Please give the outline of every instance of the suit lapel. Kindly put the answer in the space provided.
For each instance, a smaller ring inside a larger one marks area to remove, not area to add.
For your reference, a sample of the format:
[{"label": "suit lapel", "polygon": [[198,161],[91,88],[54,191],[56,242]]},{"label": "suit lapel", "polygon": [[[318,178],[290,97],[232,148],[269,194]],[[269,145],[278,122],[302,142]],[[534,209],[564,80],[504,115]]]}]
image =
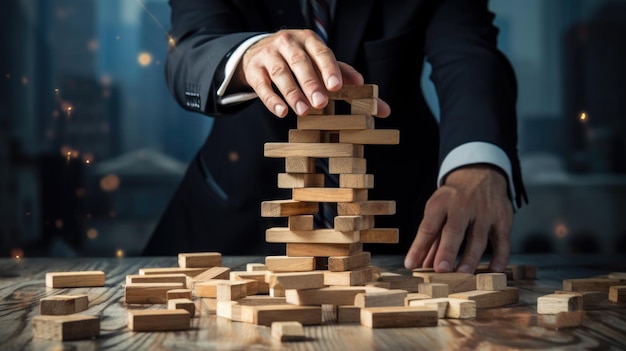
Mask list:
[{"label": "suit lapel", "polygon": [[373,8],[375,0],[336,0],[335,22],[341,22],[341,27],[347,29],[342,31],[334,30],[334,25],[331,35],[331,44],[334,50],[337,59],[346,62],[353,62],[356,56],[361,40],[363,36]]}]

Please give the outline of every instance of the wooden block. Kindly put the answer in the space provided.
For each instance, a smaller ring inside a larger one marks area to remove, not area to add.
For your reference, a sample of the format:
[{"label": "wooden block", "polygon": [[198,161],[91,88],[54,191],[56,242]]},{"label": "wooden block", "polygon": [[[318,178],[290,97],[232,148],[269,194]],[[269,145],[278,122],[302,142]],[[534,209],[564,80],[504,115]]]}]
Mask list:
[{"label": "wooden block", "polygon": [[100,321],[98,317],[88,315],[72,314],[70,315],[44,315],[34,316],[32,320],[32,334],[34,338],[38,338],[50,340],[62,341],[87,339],[99,336],[100,332]]},{"label": "wooden block", "polygon": [[344,203],[340,202],[337,205],[338,215],[392,215],[396,213],[396,205],[395,201],[369,200],[371,201],[349,202]]},{"label": "wooden block", "polygon": [[524,280],[525,278],[526,269],[524,265],[508,265],[505,269],[504,273],[506,274],[508,280],[512,280],[515,281],[520,280]]},{"label": "wooden block", "polygon": [[527,279],[532,280],[537,279],[537,270],[535,266],[529,265],[524,265],[524,275],[525,279]]},{"label": "wooden block", "polygon": [[390,289],[401,289],[405,290],[410,293],[419,292],[419,284],[424,282],[421,277],[408,276],[404,275],[398,275],[385,273],[377,280],[384,282],[390,282]]},{"label": "wooden block", "polygon": [[68,271],[66,272],[47,272],[45,276],[46,286],[52,288],[64,288],[87,287],[100,287],[105,285],[105,273],[101,271]]},{"label": "wooden block", "polygon": [[348,143],[368,145],[396,145],[400,143],[400,137],[399,130],[395,129],[366,129],[362,130],[341,130],[339,133],[339,143]]},{"label": "wooden block", "polygon": [[261,217],[283,217],[297,215],[316,214],[319,210],[319,204],[316,202],[306,202],[290,200],[275,200],[271,201],[263,201],[261,204]]},{"label": "wooden block", "polygon": [[305,116],[297,116],[297,130],[351,130],[374,129],[374,118],[370,115],[309,115]]},{"label": "wooden block", "polygon": [[354,114],[377,115],[378,111],[377,108],[378,104],[378,100],[375,98],[367,98],[363,99],[352,99],[349,101],[350,105],[350,114]]},{"label": "wooden block", "polygon": [[419,271],[413,270],[412,276],[414,276],[423,278],[424,282],[448,284],[450,293],[454,293],[468,291],[476,290],[476,278],[474,274],[468,273],[453,272],[447,273],[440,273],[424,271]]},{"label": "wooden block", "polygon": [[179,267],[184,268],[208,268],[220,266],[222,265],[222,257],[221,253],[217,252],[198,252],[196,253],[178,253],[178,259]]},{"label": "wooden block", "polygon": [[292,231],[309,231],[314,229],[314,223],[315,223],[313,215],[299,215],[295,216],[288,216],[288,229]]},{"label": "wooden block", "polygon": [[151,275],[174,274],[183,274],[189,277],[195,277],[208,269],[204,267],[196,268],[170,267],[166,267],[164,268],[142,268],[138,271],[140,275]]},{"label": "wooden block", "polygon": [[363,284],[372,280],[372,269],[369,267],[362,267],[354,270],[348,271],[332,272],[334,271],[323,271],[324,281],[324,285],[331,286],[352,286],[359,285]]},{"label": "wooden block", "polygon": [[309,115],[316,114],[335,114],[335,105],[334,100],[329,100],[327,104],[324,108],[320,109],[310,108],[308,113]]},{"label": "wooden block", "polygon": [[583,311],[576,311],[572,312],[560,312],[556,314],[541,314],[537,315],[538,326],[549,329],[556,330],[568,328],[581,326],[583,319]]},{"label": "wooden block", "polygon": [[352,216],[334,216],[334,231],[344,232],[361,231],[372,228],[374,225],[374,216],[350,215]]},{"label": "wooden block", "polygon": [[433,298],[438,298],[447,297],[449,293],[449,287],[447,284],[439,283],[418,283],[418,292],[429,296]]},{"label": "wooden block", "polygon": [[247,263],[246,266],[246,271],[251,272],[262,271],[266,271],[267,269],[266,265],[262,263]]},{"label": "wooden block", "polygon": [[476,275],[476,290],[498,291],[503,290],[507,287],[507,278],[505,273],[480,273]]},{"label": "wooden block", "polygon": [[130,284],[126,284],[125,289],[125,302],[128,304],[163,304],[167,303],[167,291],[174,289],[183,289],[183,283],[132,283]]},{"label": "wooden block", "polygon": [[[230,274],[230,280],[236,281],[239,280],[256,280],[256,294],[269,294],[269,285],[266,281],[265,283],[266,271],[258,271],[254,272],[240,271],[232,271]],[[251,292],[253,291],[249,291],[246,295],[252,295]]]},{"label": "wooden block", "polygon": [[373,307],[361,309],[361,324],[370,328],[384,328],[413,327],[437,326],[438,322],[438,313],[434,308],[423,306],[402,307],[394,306],[389,307]]},{"label": "wooden block", "polygon": [[180,289],[176,289],[168,290],[166,293],[166,300],[168,301],[172,299],[187,299],[191,300],[192,298],[192,293],[191,289],[181,288]]},{"label": "wooden block", "polygon": [[362,174],[366,173],[367,163],[365,158],[343,157],[332,157],[328,159],[328,165],[329,173],[334,174]]},{"label": "wooden block", "polygon": [[547,294],[549,295],[544,295],[537,298],[537,314],[555,314],[561,312],[568,312],[577,311],[582,309],[582,300],[581,296],[572,294]]},{"label": "wooden block", "polygon": [[374,188],[374,174],[339,174],[339,187],[342,188],[366,189],[370,189]]},{"label": "wooden block", "polygon": [[187,310],[183,309],[169,310],[171,309],[161,309],[157,310],[128,310],[128,328],[133,331],[164,331],[185,330],[190,328],[191,316]]},{"label": "wooden block", "polygon": [[286,252],[287,256],[317,256],[315,257],[324,256],[350,256],[362,252],[362,243],[358,242],[359,243],[343,244],[328,244],[324,243],[314,244],[290,243],[286,244]]},{"label": "wooden block", "polygon": [[172,274],[162,274],[140,275],[139,274],[133,275],[126,275],[126,284],[139,283],[182,283],[184,288],[186,288],[187,281],[187,277],[185,274],[176,273]]},{"label": "wooden block", "polygon": [[241,313],[242,321],[248,323],[269,326],[274,322],[287,321],[297,321],[304,325],[319,325],[322,321],[322,311],[321,306],[305,306],[283,305],[273,305],[269,306],[242,306]]},{"label": "wooden block", "polygon": [[361,308],[357,306],[352,306],[339,305],[337,308],[337,323],[360,323],[360,314]]},{"label": "wooden block", "polygon": [[519,302],[519,292],[517,287],[508,287],[504,290],[500,291],[490,291],[476,290],[453,293],[448,295],[449,298],[453,298],[476,301],[476,309],[500,307],[513,304]]},{"label": "wooden block", "polygon": [[608,274],[607,277],[608,278],[612,280],[618,280],[616,281],[626,282],[626,272],[612,272]]},{"label": "wooden block", "polygon": [[343,85],[341,89],[337,91],[329,91],[328,93],[329,99],[334,100],[348,100],[353,99],[374,98],[378,97],[378,86],[373,84],[366,84],[362,85]]},{"label": "wooden block", "polygon": [[622,302],[626,302],[626,285],[620,285],[618,286],[611,286],[609,290],[608,298],[610,301],[624,303]]},{"label": "wooden block", "polygon": [[407,306],[409,306],[411,302],[412,301],[430,299],[432,299],[433,298],[429,295],[418,293],[408,293],[406,297],[405,296],[405,301],[404,305]]},{"label": "wooden block", "polygon": [[276,256],[267,256],[265,258],[266,266],[269,271],[278,272],[299,272],[312,271],[316,269],[316,260],[314,256],[302,257]]},{"label": "wooden block", "polygon": [[300,322],[292,321],[286,321],[282,322],[271,322],[271,333],[272,337],[282,342],[291,341],[299,341],[307,339],[304,332],[303,326]]},{"label": "wooden block", "polygon": [[608,292],[592,291],[588,292],[582,291],[575,292],[573,291],[555,290],[554,294],[567,294],[580,296],[582,300],[582,309],[586,309],[584,310],[600,307],[602,306],[604,302],[608,300]]},{"label": "wooden block", "polygon": [[285,189],[295,188],[316,187],[324,187],[324,174],[318,173],[279,173],[277,176],[277,187]]},{"label": "wooden block", "polygon": [[243,321],[241,315],[242,306],[236,301],[229,301],[223,300],[225,301],[217,301],[216,310],[216,316],[224,318],[234,321],[241,322]]},{"label": "wooden block", "polygon": [[620,284],[619,281],[606,278],[583,278],[579,279],[567,279],[563,280],[563,290],[568,291],[597,291],[608,292],[611,286],[618,285]]},{"label": "wooden block", "polygon": [[334,272],[347,271],[352,270],[357,268],[366,267],[370,265],[371,259],[371,252],[363,252],[350,256],[332,256],[328,258],[328,270]]},{"label": "wooden block", "polygon": [[330,188],[321,187],[319,188],[297,188],[293,189],[292,194],[293,200],[299,201],[334,202],[346,202],[365,201],[368,197],[368,189]]},{"label": "wooden block", "polygon": [[238,300],[237,303],[241,305],[257,306],[262,305],[282,305],[287,304],[285,297],[274,297],[266,295],[250,295]]},{"label": "wooden block", "polygon": [[282,158],[298,156],[303,157],[327,158],[330,157],[360,157],[363,153],[363,145],[358,145],[347,143],[291,143],[269,142],[264,144],[264,156],[270,158]]},{"label": "wooden block", "polygon": [[450,298],[433,298],[429,299],[416,299],[409,301],[408,306],[432,306],[437,308],[439,318],[467,319],[476,317],[476,302],[471,300],[466,300]]},{"label": "wooden block", "polygon": [[286,289],[282,287],[278,286],[271,288],[270,286],[269,291],[269,296],[275,298],[285,297],[286,295]]},{"label": "wooden block", "polygon": [[334,305],[353,305],[357,294],[366,292],[364,287],[341,286],[336,287],[328,287],[316,289],[306,289],[302,290],[296,289],[289,289],[285,290],[285,295],[287,303],[295,305],[319,305],[319,306],[327,304]]},{"label": "wooden block", "polygon": [[297,272],[277,273],[268,271],[266,277],[266,281],[269,285],[271,289],[278,286],[287,289],[311,289],[324,287],[324,271],[302,272]]},{"label": "wooden block", "polygon": [[183,298],[178,298],[174,299],[168,299],[167,305],[167,309],[170,310],[174,310],[181,309],[185,310],[189,313],[191,317],[195,317],[195,310],[196,312],[195,304],[191,299]]},{"label": "wooden block", "polygon": [[294,129],[290,129],[288,133],[288,143],[321,143],[321,130],[314,130]]},{"label": "wooden block", "polygon": [[294,156],[290,157],[285,157],[285,173],[315,173],[317,170],[316,165],[315,158],[307,157]]},{"label": "wooden block", "polygon": [[368,307],[397,306],[404,306],[405,300],[408,294],[406,290],[396,289],[391,289],[391,290],[372,292],[359,293],[355,296],[354,305],[361,308]]},{"label": "wooden block", "polygon": [[199,297],[210,298],[217,298],[217,285],[221,283],[228,282],[228,279],[211,279],[211,280],[196,282],[194,288],[195,296]]},{"label": "wooden block", "polygon": [[40,299],[40,315],[65,315],[72,314],[87,310],[89,303],[87,294],[77,294],[75,295],[58,295],[47,297]]},{"label": "wooden block", "polygon": [[193,277],[189,277],[187,280],[187,286],[190,288],[195,290],[195,287],[198,282],[209,281],[215,279],[219,279],[226,280],[230,278],[230,274],[231,270],[229,267],[212,267],[197,275]]},{"label": "wooden block", "polygon": [[360,240],[362,243],[393,244],[397,244],[399,241],[399,229],[395,228],[369,228],[371,229],[360,230]]},{"label": "wooden block", "polygon": [[333,229],[327,228],[321,229],[317,229],[310,231],[293,231],[288,228],[282,227],[275,227],[266,229],[266,242],[271,243],[318,243],[341,244],[346,244],[359,242],[359,231],[345,232],[336,231]]},{"label": "wooden block", "polygon": [[231,281],[233,280],[218,283],[216,287],[216,299],[219,301],[235,301],[249,295],[253,295],[257,293],[257,280],[247,279],[245,280],[239,280]]}]

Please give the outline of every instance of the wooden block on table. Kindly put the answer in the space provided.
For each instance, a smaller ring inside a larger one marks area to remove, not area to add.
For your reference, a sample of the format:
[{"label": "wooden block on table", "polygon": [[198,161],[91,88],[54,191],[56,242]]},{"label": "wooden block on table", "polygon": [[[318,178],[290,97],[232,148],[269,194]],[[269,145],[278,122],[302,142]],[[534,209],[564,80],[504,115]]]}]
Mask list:
[{"label": "wooden block on table", "polygon": [[421,277],[408,276],[406,275],[390,274],[386,272],[377,280],[384,282],[390,282],[390,289],[401,289],[405,290],[410,293],[419,292],[419,284],[424,282]]},{"label": "wooden block on table", "polygon": [[563,280],[563,290],[568,291],[597,291],[608,292],[611,286],[616,285],[620,285],[619,281],[606,278],[582,278],[578,279],[567,279]]},{"label": "wooden block on table", "polygon": [[604,302],[608,300],[608,293],[599,291],[591,291],[587,292],[583,291],[573,291],[555,290],[554,294],[570,294],[580,296],[582,300],[582,309],[591,309],[602,306]]},{"label": "wooden block on table", "polygon": [[[265,283],[266,271],[258,271],[254,272],[240,271],[231,271],[230,276],[230,280],[234,281],[241,280],[256,280],[256,294],[269,294],[269,284]],[[247,295],[253,295],[251,290]]]},{"label": "wooden block on table", "polygon": [[287,303],[295,305],[317,305],[319,306],[328,304],[331,305],[354,305],[355,296],[360,293],[365,293],[366,291],[365,287],[339,286],[334,287],[328,287],[316,289],[289,289],[285,290],[285,295]]},{"label": "wooden block on table", "polygon": [[408,294],[406,290],[398,289],[391,289],[384,291],[370,292],[360,293],[355,296],[354,305],[361,308],[368,307],[399,306],[404,306],[405,300]]},{"label": "wooden block on table", "polygon": [[42,298],[39,304],[41,315],[65,315],[72,314],[87,310],[89,303],[87,294],[76,294],[74,295],[58,295]]},{"label": "wooden block on table", "polygon": [[287,304],[285,297],[274,297],[267,295],[250,295],[238,300],[237,303],[241,305],[248,305],[252,306],[265,305],[282,305]]},{"label": "wooden block on table", "polygon": [[346,244],[308,243],[305,244],[301,243],[287,243],[286,248],[286,252],[287,256],[313,256],[318,257],[323,256],[350,256],[362,252],[362,242]]},{"label": "wooden block on table", "polygon": [[314,130],[294,129],[290,129],[288,133],[288,143],[319,143],[322,141],[321,134],[321,130]]},{"label": "wooden block on table", "polygon": [[195,290],[195,287],[198,282],[208,281],[216,279],[228,280],[230,277],[231,268],[227,267],[212,267],[197,275],[193,277],[187,277],[187,287]]},{"label": "wooden block on table", "polygon": [[337,323],[360,323],[360,314],[361,308],[357,306],[338,305],[337,308]]},{"label": "wooden block on table", "polygon": [[277,187],[284,189],[298,188],[313,187],[324,187],[324,173],[279,173],[277,176]]},{"label": "wooden block on table", "polygon": [[429,295],[424,294],[420,293],[408,293],[406,297],[405,296],[405,301],[404,305],[407,306],[409,306],[411,302],[412,301],[423,300],[427,299],[431,299],[433,298]]},{"label": "wooden block on table", "polygon": [[338,202],[337,207],[338,215],[392,215],[396,213],[396,202],[392,200],[388,201],[374,200],[369,201],[349,202]]},{"label": "wooden block on table", "polygon": [[297,130],[356,130],[371,129],[375,128],[374,116],[362,114],[360,115],[317,115],[297,116]]},{"label": "wooden block on table", "polygon": [[607,275],[607,278],[610,278],[608,279],[624,282],[626,282],[626,272],[612,272]]},{"label": "wooden block on table", "polygon": [[537,315],[538,326],[549,329],[556,330],[568,328],[581,326],[582,324],[584,312],[582,311],[575,311],[573,312],[560,312],[556,314],[541,314]]},{"label": "wooden block on table", "polygon": [[270,142],[264,144],[264,156],[270,158],[284,158],[297,156],[302,157],[328,158],[331,157],[362,157],[363,153],[363,145],[359,145],[347,143],[290,143]]},{"label": "wooden block on table", "polygon": [[524,265],[524,278],[530,280],[538,279],[537,278],[537,270],[535,266],[529,265]]},{"label": "wooden block on table", "polygon": [[174,299],[169,299],[167,303],[167,309],[172,310],[182,309],[188,311],[191,317],[195,317],[195,313],[196,307],[195,309],[195,304],[191,299],[185,298],[178,298]]},{"label": "wooden block on table", "polygon": [[230,280],[225,282],[221,282],[217,284],[216,291],[216,299],[219,301],[234,301],[242,298],[249,295],[253,295],[257,293],[257,281],[252,279],[247,279],[245,280]]},{"label": "wooden block on table", "polygon": [[275,256],[274,256],[265,257],[266,266],[268,271],[279,272],[301,272],[312,271],[316,269],[316,258],[312,256],[304,257]]},{"label": "wooden block on table", "polygon": [[372,228],[374,225],[374,216],[349,215],[351,216],[334,216],[334,230],[340,232],[345,232],[360,231]]},{"label": "wooden block on table", "polygon": [[132,283],[130,284],[126,284],[125,289],[125,302],[128,304],[163,304],[167,303],[167,291],[174,289],[183,289],[183,283]]},{"label": "wooden block on table", "polygon": [[324,285],[331,286],[351,286],[360,285],[368,282],[373,280],[372,269],[369,267],[363,267],[348,271],[342,271],[338,272],[330,271],[323,271],[324,281]]},{"label": "wooden block on table", "polygon": [[367,162],[365,158],[343,157],[332,157],[328,159],[328,167],[329,173],[334,174],[365,174],[367,167]]},{"label": "wooden block on table", "polygon": [[169,310],[171,309],[161,309],[157,310],[128,310],[128,326],[130,330],[137,331],[145,331],[149,332],[154,331],[164,331],[185,330],[190,328],[191,316],[187,310],[183,309]]},{"label": "wooden block on table", "polygon": [[236,301],[228,301],[225,300],[221,301],[217,301],[216,308],[216,316],[224,318],[234,321],[239,322],[243,322],[241,315],[242,306]]},{"label": "wooden block on table", "polygon": [[139,269],[139,275],[151,275],[174,274],[183,274],[189,277],[194,277],[209,269],[205,267],[195,268],[170,267],[166,267],[162,268],[143,268]]},{"label": "wooden block on table", "polygon": [[303,326],[300,322],[292,321],[285,321],[281,322],[271,322],[271,333],[272,337],[282,342],[291,341],[300,341],[306,339]]},{"label": "wooden block on table", "polygon": [[378,100],[375,98],[366,98],[362,99],[352,99],[349,101],[350,105],[350,114],[354,114],[377,115],[378,111],[377,108],[378,104]]},{"label": "wooden block on table", "polygon": [[453,272],[447,273],[440,273],[425,271],[413,270],[412,275],[416,277],[421,277],[425,282],[436,283],[441,283],[448,284],[450,293],[454,293],[468,291],[476,290],[476,278],[474,274],[468,273]]},{"label": "wooden block on table", "polygon": [[467,300],[472,300],[476,302],[476,308],[478,309],[500,307],[513,304],[519,302],[519,290],[515,287],[508,287],[504,290],[500,291],[490,291],[476,290],[453,293],[449,294],[448,297]]},{"label": "wooden block on table", "polygon": [[363,243],[390,244],[397,244],[399,241],[399,228],[369,228],[371,229],[360,230],[360,241]]},{"label": "wooden block on table", "polygon": [[310,289],[325,287],[324,280],[325,280],[323,271],[302,272],[287,272],[283,273],[281,272],[277,273],[268,271],[266,277],[266,282],[269,284],[270,288],[279,287],[286,289]]},{"label": "wooden block on table", "polygon": [[342,188],[368,189],[374,188],[374,174],[339,174],[339,187]]},{"label": "wooden block on table", "polygon": [[322,311],[321,306],[297,306],[288,304],[288,305],[254,306],[242,306],[241,313],[242,321],[248,323],[269,326],[274,322],[287,321],[297,321],[304,325],[319,325],[322,321]]},{"label": "wooden block on table", "polygon": [[396,145],[400,143],[400,134],[398,129],[365,129],[361,130],[341,130],[339,133],[339,143],[348,143],[368,145]]},{"label": "wooden block on table", "polygon": [[315,221],[313,215],[299,215],[295,216],[288,216],[288,229],[294,231],[309,231],[314,229]]},{"label": "wooden block on table", "polygon": [[386,328],[409,327],[414,327],[437,326],[438,322],[438,312],[433,308],[425,306],[399,307],[395,305],[390,307],[373,307],[361,309],[361,324],[370,328]]},{"label": "wooden block on table", "polygon": [[180,288],[179,289],[175,289],[169,290],[166,293],[166,300],[168,301],[172,299],[192,299],[192,289]]},{"label": "wooden block on table", "polygon": [[537,299],[537,314],[555,314],[561,312],[570,312],[577,311],[582,309],[582,300],[581,296],[572,294],[550,294],[546,295],[540,296]]},{"label": "wooden block on table", "polygon": [[447,284],[439,283],[418,283],[418,292],[429,296],[433,298],[438,298],[447,297],[449,293],[449,287]]},{"label": "wooden block on table", "polygon": [[343,85],[341,89],[337,91],[329,91],[328,96],[330,100],[349,100],[353,99],[374,98],[378,98],[378,86],[374,84],[365,84],[363,85]]},{"label": "wooden block on table", "polygon": [[262,263],[247,263],[246,266],[246,271],[250,272],[261,271],[266,271],[267,269],[266,265]]},{"label": "wooden block on table", "polygon": [[211,279],[211,280],[196,282],[194,287],[195,297],[213,298],[217,298],[217,285],[221,283],[225,283],[229,282],[229,279]]},{"label": "wooden block on table", "polygon": [[208,268],[220,266],[222,265],[222,257],[221,253],[217,252],[198,252],[196,253],[178,253],[178,259],[179,267],[184,268]]},{"label": "wooden block on table", "polygon": [[292,196],[294,201],[306,201],[310,202],[314,201],[319,202],[351,202],[366,201],[368,197],[368,189],[333,188],[318,187],[320,188],[296,188],[292,190]]},{"label": "wooden block on table", "polygon": [[317,170],[315,158],[309,157],[294,156],[290,157],[285,157],[285,172],[290,173],[315,173]]},{"label": "wooden block on table", "polygon": [[334,272],[347,271],[352,270],[357,268],[366,267],[370,265],[371,261],[371,252],[362,252],[351,256],[332,256],[328,258],[328,270]]},{"label": "wooden block on table", "polygon": [[476,302],[471,300],[466,300],[450,298],[444,298],[417,299],[409,301],[408,306],[433,306],[437,308],[439,318],[466,319],[476,317]]},{"label": "wooden block on table", "polygon": [[275,298],[285,297],[286,295],[286,289],[282,287],[278,286],[274,287],[270,287],[269,290],[269,296]]},{"label": "wooden block on table", "polygon": [[72,314],[70,315],[41,315],[33,317],[32,322],[32,334],[34,338],[38,338],[50,340],[63,341],[86,339],[96,337],[100,334],[100,318],[90,315]]},{"label": "wooden block on table", "polygon": [[319,210],[319,204],[316,202],[306,202],[290,200],[274,200],[270,201],[263,201],[261,204],[261,217],[284,217],[296,215],[316,214]]},{"label": "wooden block on table", "polygon": [[126,275],[126,284],[139,283],[182,283],[184,288],[186,288],[187,282],[187,275],[179,273],[172,274],[162,274],[140,275],[139,274],[133,275]]},{"label": "wooden block on table", "polygon": [[480,273],[476,275],[476,290],[498,291],[503,290],[507,287],[507,277],[505,273]]},{"label": "wooden block on table", "polygon": [[306,243],[339,244],[346,244],[359,242],[359,231],[343,232],[328,228],[317,229],[310,231],[293,231],[288,228],[282,227],[274,227],[266,229],[266,242],[271,243]]},{"label": "wooden block on table", "polygon": [[46,272],[45,278],[46,286],[52,288],[65,288],[88,287],[101,287],[105,285],[105,273],[101,271],[67,271],[65,272]]},{"label": "wooden block on table", "polygon": [[612,286],[610,287],[608,297],[609,301],[618,302],[626,302],[626,285],[620,285],[616,286]]}]

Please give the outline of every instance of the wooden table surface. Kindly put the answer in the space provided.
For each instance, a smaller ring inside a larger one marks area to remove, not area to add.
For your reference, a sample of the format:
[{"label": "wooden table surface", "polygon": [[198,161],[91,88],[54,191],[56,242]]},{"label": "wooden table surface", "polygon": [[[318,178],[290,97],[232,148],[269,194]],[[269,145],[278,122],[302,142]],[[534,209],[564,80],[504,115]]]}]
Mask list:
[{"label": "wooden table surface", "polygon": [[[318,326],[305,326],[306,341],[281,343],[271,337],[269,327],[231,321],[217,316],[196,297],[200,317],[192,319],[192,329],[179,332],[132,332],[127,327],[127,307],[124,301],[124,285],[126,275],[137,274],[140,268],[177,266],[177,257],[133,258],[93,258],[59,259],[50,258],[0,259],[0,350],[226,350],[474,350],[480,349],[495,350],[559,350],[626,350],[626,304],[607,302],[584,313],[582,327],[554,330],[539,326],[536,311],[537,297],[561,289],[563,278],[585,278],[615,272],[626,272],[626,256],[588,255],[530,255],[512,257],[510,264],[525,264],[537,267],[538,280],[519,282],[509,281],[509,285],[520,288],[520,299],[517,304],[499,308],[478,310],[476,318],[464,320],[440,319],[437,327],[372,329],[356,324],[340,324],[330,321]],[[50,295],[88,293],[90,308],[83,313],[100,316],[101,334],[96,339],[66,342],[51,341],[32,338],[32,318],[39,314],[39,300]],[[103,270],[106,274],[106,286],[93,288],[50,289],[45,286],[45,273],[51,271],[71,271],[75,270]],[[388,256],[374,257],[372,264],[383,270],[411,275],[401,268],[402,257]],[[223,257],[223,265],[235,270],[245,270],[246,263],[263,262],[263,257]]]}]

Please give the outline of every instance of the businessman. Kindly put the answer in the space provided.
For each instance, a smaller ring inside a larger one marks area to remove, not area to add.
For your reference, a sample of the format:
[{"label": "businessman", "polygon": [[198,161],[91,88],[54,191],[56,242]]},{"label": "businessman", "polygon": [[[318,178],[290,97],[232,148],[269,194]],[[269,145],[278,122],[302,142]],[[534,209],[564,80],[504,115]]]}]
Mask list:
[{"label": "businessman", "polygon": [[[276,188],[276,174],[284,171],[284,160],[263,158],[263,143],[286,140],[289,129],[295,128],[295,115],[306,115],[310,108],[321,108],[328,103],[327,90],[336,91],[346,84],[377,84],[379,92],[377,128],[400,129],[401,144],[365,146],[368,172],[376,176],[376,187],[369,190],[369,199],[396,200],[396,215],[376,217],[376,227],[400,228],[399,244],[367,247],[373,253],[403,253],[405,268],[434,267],[437,272],[473,272],[489,247],[491,271],[502,271],[508,263],[510,248],[509,236],[514,214],[526,199],[517,152],[516,106],[516,80],[511,65],[497,48],[497,32],[487,0],[418,0],[396,1],[368,0],[335,0],[321,5],[310,1],[276,0],[171,0],[172,38],[166,65],[166,82],[181,107],[215,118],[211,133],[195,157],[145,249],[145,255],[168,255],[191,250],[213,250],[228,254],[252,255],[277,254],[284,248],[265,243],[264,229],[285,223],[260,217],[261,201],[290,198],[290,191]],[[440,121],[435,120],[423,97],[420,82],[424,59],[429,60],[440,106]]]}]

